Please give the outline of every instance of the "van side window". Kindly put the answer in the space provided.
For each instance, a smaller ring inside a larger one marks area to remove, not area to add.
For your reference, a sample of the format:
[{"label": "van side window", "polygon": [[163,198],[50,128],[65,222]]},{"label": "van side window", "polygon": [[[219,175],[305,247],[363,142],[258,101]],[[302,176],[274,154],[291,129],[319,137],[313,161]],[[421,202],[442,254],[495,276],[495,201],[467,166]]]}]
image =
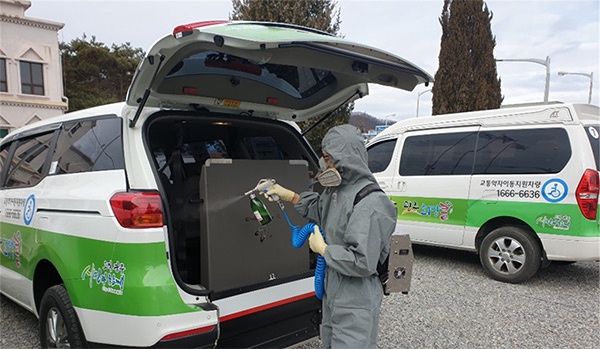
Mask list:
[{"label": "van side window", "polygon": [[39,183],[46,174],[44,168],[53,137],[54,133],[52,132],[20,140],[18,144],[11,162],[7,163],[8,168],[6,187],[11,188],[33,186]]},{"label": "van side window", "polygon": [[559,128],[544,128],[540,129],[485,131],[480,131],[474,171],[475,174],[525,174],[548,173],[558,173],[564,168],[571,156],[571,148],[566,130]]},{"label": "van side window", "polygon": [[452,175],[471,174],[473,165],[474,153],[476,137],[476,132],[459,132],[453,133],[413,136],[407,137],[402,150],[399,173],[403,176],[432,175]]},{"label": "van side window", "polygon": [[369,147],[367,151],[368,155],[368,166],[371,172],[374,173],[383,172],[389,165],[391,161],[394,149],[396,145],[396,139],[385,141],[373,145]]},{"label": "van side window", "polygon": [[50,169],[50,174],[60,174],[119,169],[124,169],[121,122],[120,118],[113,117],[100,119],[78,121],[64,125],[60,134]]}]

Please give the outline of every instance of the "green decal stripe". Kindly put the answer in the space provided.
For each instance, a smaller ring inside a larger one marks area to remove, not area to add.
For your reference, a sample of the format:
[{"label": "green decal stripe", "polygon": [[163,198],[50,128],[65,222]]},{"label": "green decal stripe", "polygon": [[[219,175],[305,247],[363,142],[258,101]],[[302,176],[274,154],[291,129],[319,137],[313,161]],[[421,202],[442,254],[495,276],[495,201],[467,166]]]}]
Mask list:
[{"label": "green decal stripe", "polygon": [[450,199],[436,198],[414,197],[404,197],[392,196],[391,199],[395,202],[398,209],[398,220],[422,222],[455,225],[465,225],[467,205],[468,201],[464,199]]},{"label": "green decal stripe", "polygon": [[469,202],[469,210],[467,222],[467,226],[475,227],[479,227],[487,221],[497,216],[515,217],[525,222],[538,233],[569,236],[576,237],[600,237],[600,227],[597,221],[587,220],[581,213],[578,206],[574,204],[546,203],[497,201],[476,201],[474,200]]},{"label": "green decal stripe", "polygon": [[441,224],[462,225],[478,228],[490,220],[499,217],[512,217],[523,221],[539,233],[580,237],[600,237],[600,227],[597,221],[588,220],[583,217],[577,205],[571,204],[548,203],[472,200],[444,198],[416,197],[409,197],[391,196],[398,208],[398,220]]},{"label": "green decal stripe", "polygon": [[115,243],[40,231],[36,242],[34,229],[15,225],[3,224],[2,239],[12,237],[15,232],[19,231],[23,241],[21,257],[21,267],[16,267],[15,260],[8,257],[3,254],[1,258],[2,265],[20,273],[29,279],[33,279],[34,269],[40,261],[47,260],[57,269],[66,286],[73,305],[82,308],[128,315],[147,316],[157,316],[197,311],[201,309],[184,303],[180,297],[169,269],[164,243],[141,243],[131,244]]}]

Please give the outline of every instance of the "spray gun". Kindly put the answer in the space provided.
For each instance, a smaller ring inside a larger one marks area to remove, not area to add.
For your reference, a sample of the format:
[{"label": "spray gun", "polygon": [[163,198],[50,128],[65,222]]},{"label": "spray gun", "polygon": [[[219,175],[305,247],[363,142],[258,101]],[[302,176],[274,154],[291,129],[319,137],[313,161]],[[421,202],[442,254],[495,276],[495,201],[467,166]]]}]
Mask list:
[{"label": "spray gun", "polygon": [[[251,208],[257,220],[261,225],[265,225],[271,222],[272,218],[270,214],[265,206],[256,195],[268,192],[273,186],[277,182],[273,179],[261,179],[255,187],[249,191],[244,194],[244,195],[249,197],[251,201]],[[282,211],[284,210],[283,204],[280,200],[279,196],[275,195],[271,195],[270,198],[277,202]]]},{"label": "spray gun", "polygon": [[[256,187],[245,193],[244,195],[248,196],[252,194],[253,193],[265,193],[271,189],[276,183],[275,179],[261,179],[256,186]],[[271,195],[271,198],[275,201],[279,202],[279,197],[276,195]]]}]

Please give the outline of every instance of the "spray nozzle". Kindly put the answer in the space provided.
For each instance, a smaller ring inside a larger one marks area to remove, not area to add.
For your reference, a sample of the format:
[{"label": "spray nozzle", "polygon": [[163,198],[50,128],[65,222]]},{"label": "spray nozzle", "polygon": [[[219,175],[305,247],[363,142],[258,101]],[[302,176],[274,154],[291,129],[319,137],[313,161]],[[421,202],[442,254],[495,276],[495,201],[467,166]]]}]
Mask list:
[{"label": "spray nozzle", "polygon": [[[256,187],[245,193],[244,195],[252,197],[252,195],[257,193],[262,194],[266,194],[276,183],[275,179],[267,179],[260,179]],[[277,202],[282,211],[285,209],[278,195],[269,195],[271,200]]]},{"label": "spray nozzle", "polygon": [[[265,193],[271,189],[276,182],[275,179],[261,179],[256,186],[256,187],[245,193],[244,195],[249,196],[253,193]],[[271,195],[271,198],[275,201],[279,201],[279,197],[276,195]]]}]

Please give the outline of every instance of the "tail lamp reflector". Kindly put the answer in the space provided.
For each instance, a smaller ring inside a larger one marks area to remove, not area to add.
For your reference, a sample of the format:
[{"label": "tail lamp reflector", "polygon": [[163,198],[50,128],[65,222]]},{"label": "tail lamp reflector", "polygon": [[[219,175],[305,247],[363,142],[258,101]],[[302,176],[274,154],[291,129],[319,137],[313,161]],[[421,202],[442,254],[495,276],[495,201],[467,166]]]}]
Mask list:
[{"label": "tail lamp reflector", "polygon": [[167,335],[160,340],[162,341],[166,341],[190,336],[208,332],[212,331],[217,326],[213,325],[210,325],[212,326],[208,326],[190,330],[174,333]]},{"label": "tail lamp reflector", "polygon": [[154,228],[163,226],[163,212],[160,194],[156,192],[124,192],[115,194],[110,200],[111,207],[117,220],[122,227],[129,228]]},{"label": "tail lamp reflector", "polygon": [[592,220],[596,220],[598,208],[599,186],[599,174],[597,170],[587,169],[584,173],[578,185],[576,192],[576,199],[581,212],[585,218]]}]

